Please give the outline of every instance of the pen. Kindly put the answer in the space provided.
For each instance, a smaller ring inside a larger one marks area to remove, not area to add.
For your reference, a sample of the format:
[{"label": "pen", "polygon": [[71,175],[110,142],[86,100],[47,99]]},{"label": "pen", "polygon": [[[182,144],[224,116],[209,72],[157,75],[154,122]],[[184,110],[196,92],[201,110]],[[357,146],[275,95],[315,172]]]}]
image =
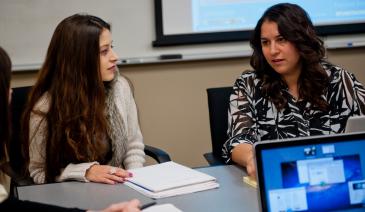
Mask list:
[{"label": "pen", "polygon": [[140,208],[140,210],[146,209],[147,208],[156,204],[155,200],[154,202],[150,202],[142,205]]}]

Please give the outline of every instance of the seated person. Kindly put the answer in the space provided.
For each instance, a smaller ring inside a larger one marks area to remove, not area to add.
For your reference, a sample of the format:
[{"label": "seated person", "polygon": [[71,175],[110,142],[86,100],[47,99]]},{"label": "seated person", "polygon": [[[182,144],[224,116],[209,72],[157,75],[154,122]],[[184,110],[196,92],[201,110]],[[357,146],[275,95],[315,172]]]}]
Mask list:
[{"label": "seated person", "polygon": [[30,95],[29,101],[23,117],[23,131],[26,137],[25,151],[29,151],[29,172],[35,183],[47,183],[69,180],[88,181],[112,184],[124,182],[126,178],[131,176],[127,169],[142,167],[145,161],[144,144],[138,121],[136,105],[128,81],[120,76],[116,65],[118,58],[117,54],[113,51],[112,38],[109,24],[97,17],[85,14],[75,14],[61,21],[55,30],[49,46],[45,61]]},{"label": "seated person", "polygon": [[253,143],[265,140],[291,138],[303,136],[324,135],[344,132],[347,119],[351,116],[363,115],[365,111],[365,91],[363,85],[356,80],[355,76],[339,66],[334,65],[324,60],[325,52],[323,42],[316,34],[312,23],[307,13],[298,5],[286,3],[281,3],[268,8],[259,20],[254,30],[250,44],[253,49],[253,53],[250,63],[254,70],[243,73],[236,81],[233,87],[234,91],[230,98],[228,138],[223,147],[223,157],[227,163],[234,162],[247,168],[248,175],[255,178],[256,174],[253,155]]},{"label": "seated person", "polygon": [[[3,166],[8,160],[8,151],[10,139],[10,127],[9,106],[11,99],[11,90],[10,86],[11,72],[11,61],[7,53],[0,46],[0,211],[51,211],[56,212],[87,211],[82,209],[72,208],[67,208],[55,206],[34,202],[18,200],[18,199],[8,197],[10,184],[10,177],[2,170]],[[113,204],[102,210],[104,212],[139,212],[140,203],[137,199],[129,201]]]}]

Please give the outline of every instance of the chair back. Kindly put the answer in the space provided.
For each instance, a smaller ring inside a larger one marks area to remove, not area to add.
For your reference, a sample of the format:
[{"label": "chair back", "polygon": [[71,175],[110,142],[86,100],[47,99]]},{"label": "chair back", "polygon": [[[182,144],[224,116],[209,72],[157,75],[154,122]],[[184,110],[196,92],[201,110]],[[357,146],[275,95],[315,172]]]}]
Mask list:
[{"label": "chair back", "polygon": [[210,127],[212,147],[212,158],[209,159],[209,153],[204,155],[210,164],[211,165],[215,165],[223,163],[222,154],[222,148],[224,143],[228,138],[227,134],[228,124],[228,116],[229,100],[230,96],[233,91],[233,87],[220,87],[216,88],[208,88],[207,91],[208,103],[209,113]]},{"label": "chair back", "polygon": [[21,153],[21,143],[23,135],[21,129],[21,122],[22,114],[25,108],[27,102],[28,96],[32,87],[30,86],[23,87],[13,88],[13,91],[11,105],[11,120],[12,130],[11,141],[9,147],[9,157],[11,166],[15,172],[20,173],[22,170],[24,163],[24,159]]},{"label": "chair back", "polygon": [[29,175],[25,166],[25,159],[22,153],[22,140],[23,136],[21,128],[21,123],[22,115],[28,100],[28,96],[32,87],[30,86],[14,88],[13,89],[11,104],[10,108],[11,116],[11,140],[9,144],[8,152],[9,156],[9,162],[4,165],[3,169],[6,174],[11,177],[10,191],[9,196],[12,197],[17,197],[16,188],[18,186],[23,186],[33,184],[33,181]]}]

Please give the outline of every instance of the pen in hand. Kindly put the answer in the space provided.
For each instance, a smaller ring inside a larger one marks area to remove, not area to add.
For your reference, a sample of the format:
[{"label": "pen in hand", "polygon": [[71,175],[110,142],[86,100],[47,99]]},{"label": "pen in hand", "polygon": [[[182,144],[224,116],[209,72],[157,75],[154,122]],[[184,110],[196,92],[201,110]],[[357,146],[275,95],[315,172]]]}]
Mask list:
[{"label": "pen in hand", "polygon": [[146,209],[147,208],[156,204],[156,202],[151,202],[144,204],[140,206],[140,210]]}]

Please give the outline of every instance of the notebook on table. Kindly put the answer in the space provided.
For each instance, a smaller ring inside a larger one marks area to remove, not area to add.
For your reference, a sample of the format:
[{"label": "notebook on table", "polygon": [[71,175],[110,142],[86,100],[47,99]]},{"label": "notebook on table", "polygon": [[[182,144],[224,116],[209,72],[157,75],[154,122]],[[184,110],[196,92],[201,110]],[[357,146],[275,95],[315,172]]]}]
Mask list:
[{"label": "notebook on table", "polygon": [[168,162],[127,170],[133,173],[133,177],[127,179],[126,185],[136,190],[149,197],[156,199],[174,196],[207,190],[216,188],[220,187],[215,177],[209,175],[177,163],[170,161]]},{"label": "notebook on table", "polygon": [[288,140],[259,142],[254,145],[259,189],[259,198],[262,211],[278,212],[289,211],[365,211],[365,133],[354,133],[350,134],[341,134],[328,136],[306,137]]}]

